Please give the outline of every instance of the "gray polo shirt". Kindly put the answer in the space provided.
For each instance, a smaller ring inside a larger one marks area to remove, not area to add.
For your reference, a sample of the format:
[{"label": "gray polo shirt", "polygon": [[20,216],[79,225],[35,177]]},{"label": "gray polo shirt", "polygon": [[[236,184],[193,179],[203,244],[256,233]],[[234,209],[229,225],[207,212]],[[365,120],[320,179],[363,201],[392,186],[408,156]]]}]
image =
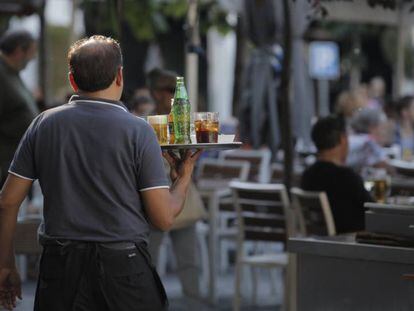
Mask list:
[{"label": "gray polo shirt", "polygon": [[149,226],[146,214],[140,196],[143,191],[159,188],[168,188],[169,183],[165,173],[160,148],[153,130],[145,121],[130,114],[122,103],[113,101],[83,98],[74,95],[68,104],[46,111],[38,116],[31,124],[24,135],[15,154],[9,172],[22,178],[33,180],[38,179],[44,196],[44,223],[40,229],[41,241],[48,238],[106,242],[127,241],[147,241]]}]

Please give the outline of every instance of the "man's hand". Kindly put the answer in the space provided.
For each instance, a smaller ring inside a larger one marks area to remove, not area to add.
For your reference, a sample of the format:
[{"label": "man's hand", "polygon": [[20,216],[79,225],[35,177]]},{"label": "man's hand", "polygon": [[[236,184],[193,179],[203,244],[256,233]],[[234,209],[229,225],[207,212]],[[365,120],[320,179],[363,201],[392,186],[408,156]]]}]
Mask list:
[{"label": "man's hand", "polygon": [[164,152],[163,155],[168,162],[170,166],[170,176],[173,183],[177,178],[186,177],[191,177],[195,164],[202,152],[202,150],[198,150],[195,152],[188,150],[183,154],[181,160],[173,151]]},{"label": "man's hand", "polygon": [[21,292],[21,281],[20,276],[15,269],[4,268],[0,268],[0,303],[5,309],[11,310],[16,307],[16,298],[22,299]]}]

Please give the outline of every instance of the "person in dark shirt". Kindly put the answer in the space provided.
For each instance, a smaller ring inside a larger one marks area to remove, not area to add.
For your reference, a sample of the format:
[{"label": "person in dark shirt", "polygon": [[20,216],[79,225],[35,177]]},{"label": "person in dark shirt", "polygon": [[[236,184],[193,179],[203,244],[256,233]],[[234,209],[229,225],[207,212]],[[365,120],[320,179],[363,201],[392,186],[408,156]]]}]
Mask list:
[{"label": "person in dark shirt", "polygon": [[0,94],[1,92],[0,101],[0,189],[4,183],[8,174],[8,169],[12,160],[20,140],[29,125],[39,112],[34,99],[32,95],[19,76],[19,72],[23,70],[30,61],[35,57],[37,48],[35,40],[29,32],[25,31],[8,31],[0,39]]},{"label": "person in dark shirt", "polygon": [[345,127],[345,123],[343,119],[335,116],[328,116],[317,121],[312,130],[312,139],[318,151],[317,160],[314,164],[304,171],[301,182],[301,186],[304,190],[311,191],[323,191],[327,193],[335,224],[337,233],[342,233],[363,230],[364,226],[364,203],[372,200],[369,194],[364,187],[362,178],[350,168],[345,166],[345,163],[348,151],[348,140]]}]

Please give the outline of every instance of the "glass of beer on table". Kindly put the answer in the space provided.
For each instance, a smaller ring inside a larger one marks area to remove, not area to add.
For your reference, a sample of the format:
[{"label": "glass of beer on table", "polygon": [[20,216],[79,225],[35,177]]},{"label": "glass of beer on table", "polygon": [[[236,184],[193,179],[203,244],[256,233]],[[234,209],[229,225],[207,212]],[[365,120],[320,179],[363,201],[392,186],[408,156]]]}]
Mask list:
[{"label": "glass of beer on table", "polygon": [[390,194],[390,186],[391,182],[390,177],[387,173],[385,169],[374,169],[372,178],[373,184],[372,193],[374,200],[378,203],[386,203],[388,198]]},{"label": "glass of beer on table", "polygon": [[197,143],[217,143],[218,141],[219,125],[218,112],[195,112],[194,115],[194,123],[196,138]]},{"label": "glass of beer on table", "polygon": [[147,122],[151,125],[155,132],[159,143],[161,145],[167,144],[169,143],[168,136],[168,115],[155,115],[151,116],[147,116]]}]

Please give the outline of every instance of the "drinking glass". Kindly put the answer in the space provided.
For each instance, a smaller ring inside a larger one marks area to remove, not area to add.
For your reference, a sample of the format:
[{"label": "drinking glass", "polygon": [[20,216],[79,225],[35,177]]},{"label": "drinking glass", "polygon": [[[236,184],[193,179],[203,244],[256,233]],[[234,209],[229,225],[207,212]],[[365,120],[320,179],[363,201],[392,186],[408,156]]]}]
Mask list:
[{"label": "drinking glass", "polygon": [[194,122],[196,138],[197,143],[217,143],[218,141],[219,123],[218,112],[195,112],[194,115]]},{"label": "drinking glass", "polygon": [[385,169],[368,168],[364,170],[365,179],[372,185],[370,191],[372,195],[374,200],[378,203],[386,203],[388,197],[389,197],[391,190],[391,182],[390,177],[387,173]]},{"label": "drinking glass", "polygon": [[168,115],[156,115],[152,116],[148,116],[147,118],[147,122],[151,125],[155,132],[159,143],[161,145],[167,144],[169,143],[168,136]]}]

